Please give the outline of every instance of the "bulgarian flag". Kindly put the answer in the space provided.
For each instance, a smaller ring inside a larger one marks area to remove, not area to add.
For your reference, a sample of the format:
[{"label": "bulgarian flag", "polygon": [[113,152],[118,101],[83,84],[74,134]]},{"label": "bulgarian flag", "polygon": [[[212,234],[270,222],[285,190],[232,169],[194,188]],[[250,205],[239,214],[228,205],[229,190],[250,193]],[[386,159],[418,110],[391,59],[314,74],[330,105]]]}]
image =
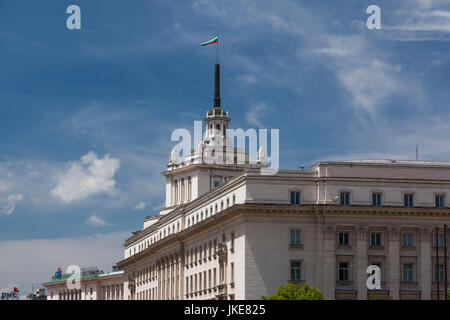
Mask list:
[{"label": "bulgarian flag", "polygon": [[218,36],[216,36],[216,37],[208,41],[201,44],[201,46],[206,46],[211,44],[218,43]]}]

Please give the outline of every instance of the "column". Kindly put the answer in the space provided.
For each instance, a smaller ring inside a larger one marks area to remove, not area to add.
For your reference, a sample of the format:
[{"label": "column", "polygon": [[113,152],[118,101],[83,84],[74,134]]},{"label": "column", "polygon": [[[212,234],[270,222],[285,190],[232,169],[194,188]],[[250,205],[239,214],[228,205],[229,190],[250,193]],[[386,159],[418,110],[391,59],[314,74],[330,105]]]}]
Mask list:
[{"label": "column", "polygon": [[418,262],[419,266],[417,269],[420,270],[420,276],[419,285],[421,289],[421,300],[431,300],[432,284],[432,260],[431,256],[432,244],[432,228],[420,228],[420,242],[419,246],[420,249]]},{"label": "column", "polygon": [[329,225],[324,227],[324,261],[323,265],[324,281],[324,289],[323,293],[325,298],[335,299],[336,277],[336,255],[335,251],[336,245],[335,241],[336,237],[336,226]]},{"label": "column", "polygon": [[182,245],[181,243],[180,252],[180,254],[178,259],[179,267],[179,293],[179,298],[180,300],[184,300],[185,298],[185,291],[184,284],[185,286],[184,266],[185,252],[183,243]]},{"label": "column", "polygon": [[394,300],[398,300],[400,297],[399,293],[400,289],[400,255],[399,251],[400,249],[399,234],[400,236],[399,228],[393,227],[388,228],[388,253],[389,275],[388,277],[389,281],[389,286],[390,294]]},{"label": "column", "polygon": [[368,276],[366,272],[368,265],[368,254],[367,250],[368,246],[367,239],[367,227],[359,227],[355,229],[356,237],[356,258],[354,261],[356,269],[357,285],[357,300],[367,300],[367,280]]}]

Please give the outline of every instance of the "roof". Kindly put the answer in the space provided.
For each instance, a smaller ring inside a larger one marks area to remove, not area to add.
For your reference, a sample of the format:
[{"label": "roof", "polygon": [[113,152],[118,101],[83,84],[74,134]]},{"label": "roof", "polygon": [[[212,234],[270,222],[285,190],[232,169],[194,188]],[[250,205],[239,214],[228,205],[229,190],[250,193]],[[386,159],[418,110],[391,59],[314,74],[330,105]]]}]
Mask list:
[{"label": "roof", "polygon": [[384,159],[363,159],[359,160],[342,160],[322,161],[316,162],[313,166],[321,164],[340,164],[371,165],[389,165],[410,166],[429,166],[450,167],[450,162],[446,161],[437,161],[415,160],[406,160]]}]

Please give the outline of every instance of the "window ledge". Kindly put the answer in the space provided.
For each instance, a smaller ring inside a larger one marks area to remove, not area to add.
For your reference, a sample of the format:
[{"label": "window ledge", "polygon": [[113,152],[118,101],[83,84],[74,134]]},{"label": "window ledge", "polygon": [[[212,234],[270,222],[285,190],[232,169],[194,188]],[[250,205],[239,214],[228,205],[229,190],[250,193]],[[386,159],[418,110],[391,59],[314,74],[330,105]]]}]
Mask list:
[{"label": "window ledge", "polygon": [[304,248],[304,245],[303,244],[297,245],[291,244],[290,243],[289,248],[293,248],[293,249],[297,248],[302,249]]},{"label": "window ledge", "polygon": [[384,246],[382,245],[370,245],[369,248],[372,249],[384,249]]},{"label": "window ledge", "polygon": [[297,284],[305,283],[304,282],[304,280],[294,280],[290,279],[292,280],[288,280],[288,283]]},{"label": "window ledge", "polygon": [[340,244],[336,247],[343,249],[351,249],[352,247],[353,246],[349,244],[347,245],[340,245]]}]

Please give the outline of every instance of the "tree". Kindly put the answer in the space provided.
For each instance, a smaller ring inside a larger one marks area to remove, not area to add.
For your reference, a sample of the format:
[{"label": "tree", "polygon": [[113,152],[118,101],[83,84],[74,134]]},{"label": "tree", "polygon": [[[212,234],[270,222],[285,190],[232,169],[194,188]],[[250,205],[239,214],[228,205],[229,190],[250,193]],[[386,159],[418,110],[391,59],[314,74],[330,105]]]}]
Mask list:
[{"label": "tree", "polygon": [[386,297],[380,297],[372,293],[370,294],[369,295],[368,300],[393,300],[393,297],[390,295],[389,295]]},{"label": "tree", "polygon": [[274,295],[268,297],[264,296],[261,298],[264,300],[323,300],[323,296],[322,292],[314,287],[309,285],[305,283],[297,284],[289,283],[279,287]]}]

